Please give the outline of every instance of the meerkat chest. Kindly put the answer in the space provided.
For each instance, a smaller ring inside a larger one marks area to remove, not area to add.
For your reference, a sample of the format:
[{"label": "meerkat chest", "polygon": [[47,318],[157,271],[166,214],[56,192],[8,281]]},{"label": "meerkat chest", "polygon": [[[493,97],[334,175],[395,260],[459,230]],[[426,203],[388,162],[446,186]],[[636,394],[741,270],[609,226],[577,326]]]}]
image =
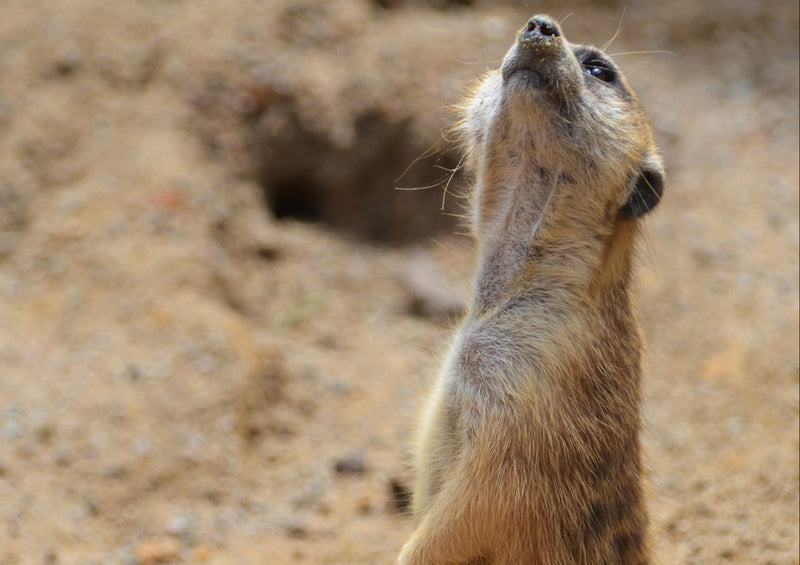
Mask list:
[{"label": "meerkat chest", "polygon": [[445,369],[448,378],[452,383],[453,388],[461,395],[475,397],[491,402],[502,402],[518,395],[520,391],[536,385],[538,371],[537,362],[538,354],[536,345],[543,340],[534,327],[521,325],[515,327],[498,319],[486,320],[479,324],[467,324],[462,328],[452,346]]}]

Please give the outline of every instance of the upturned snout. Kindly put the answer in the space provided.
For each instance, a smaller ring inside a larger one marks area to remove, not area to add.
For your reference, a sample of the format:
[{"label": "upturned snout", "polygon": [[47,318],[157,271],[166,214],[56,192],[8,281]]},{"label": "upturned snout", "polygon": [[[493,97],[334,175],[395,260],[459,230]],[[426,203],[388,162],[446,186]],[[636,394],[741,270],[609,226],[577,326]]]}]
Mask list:
[{"label": "upturned snout", "polygon": [[518,32],[516,41],[507,54],[501,67],[501,73],[505,83],[511,83],[522,88],[544,89],[553,102],[560,106],[565,104],[567,100],[578,91],[582,77],[580,66],[575,57],[572,46],[564,36],[560,27],[554,19],[545,15],[536,15],[529,19],[525,26]]},{"label": "upturned snout", "polygon": [[563,35],[558,24],[551,17],[544,15],[536,15],[531,18],[523,29],[518,33],[518,42],[525,42],[538,43],[545,42],[552,42]]}]

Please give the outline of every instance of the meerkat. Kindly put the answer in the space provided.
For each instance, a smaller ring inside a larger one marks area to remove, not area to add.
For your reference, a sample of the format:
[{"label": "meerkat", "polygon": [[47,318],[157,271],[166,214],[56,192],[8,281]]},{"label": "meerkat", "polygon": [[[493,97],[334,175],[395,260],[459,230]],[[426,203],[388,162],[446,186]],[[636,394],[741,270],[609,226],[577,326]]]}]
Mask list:
[{"label": "meerkat", "polygon": [[401,565],[487,564],[648,564],[647,512],[643,498],[640,423],[641,338],[630,297],[631,273],[640,218],[660,202],[665,175],[649,124],[632,89],[612,59],[595,46],[570,43],[551,17],[534,15],[520,31],[499,68],[485,75],[464,107],[464,117],[456,129],[462,133],[465,158],[475,180],[470,194],[471,224],[478,256],[471,303],[451,346],[423,414],[413,459],[416,474],[412,506],[416,528],[397,559]]}]

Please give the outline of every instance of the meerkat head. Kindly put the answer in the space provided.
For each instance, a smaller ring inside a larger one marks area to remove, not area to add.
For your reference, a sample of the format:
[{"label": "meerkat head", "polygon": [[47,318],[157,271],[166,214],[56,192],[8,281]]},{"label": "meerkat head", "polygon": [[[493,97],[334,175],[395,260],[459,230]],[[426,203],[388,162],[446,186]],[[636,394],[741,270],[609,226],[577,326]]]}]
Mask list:
[{"label": "meerkat head", "polygon": [[499,187],[523,184],[529,186],[541,210],[544,206],[567,206],[577,214],[581,207],[591,208],[607,222],[629,221],[644,215],[658,204],[663,193],[664,173],[662,162],[656,150],[650,128],[634,92],[613,60],[595,46],[567,42],[557,22],[547,16],[533,16],[520,31],[499,68],[484,77],[465,106],[465,116],[460,125],[465,142],[466,162],[477,179],[474,212],[479,223],[482,215],[491,215],[491,205],[499,201],[489,193]]}]

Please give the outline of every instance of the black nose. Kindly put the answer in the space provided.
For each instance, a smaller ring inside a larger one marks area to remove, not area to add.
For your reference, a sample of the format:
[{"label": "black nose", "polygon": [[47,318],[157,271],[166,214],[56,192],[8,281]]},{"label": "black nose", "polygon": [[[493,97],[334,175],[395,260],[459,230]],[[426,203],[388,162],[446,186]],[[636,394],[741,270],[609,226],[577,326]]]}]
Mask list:
[{"label": "black nose", "polygon": [[538,15],[530,19],[525,28],[521,31],[520,39],[527,40],[546,40],[552,38],[556,38],[561,36],[561,31],[556,22],[547,16]]}]

